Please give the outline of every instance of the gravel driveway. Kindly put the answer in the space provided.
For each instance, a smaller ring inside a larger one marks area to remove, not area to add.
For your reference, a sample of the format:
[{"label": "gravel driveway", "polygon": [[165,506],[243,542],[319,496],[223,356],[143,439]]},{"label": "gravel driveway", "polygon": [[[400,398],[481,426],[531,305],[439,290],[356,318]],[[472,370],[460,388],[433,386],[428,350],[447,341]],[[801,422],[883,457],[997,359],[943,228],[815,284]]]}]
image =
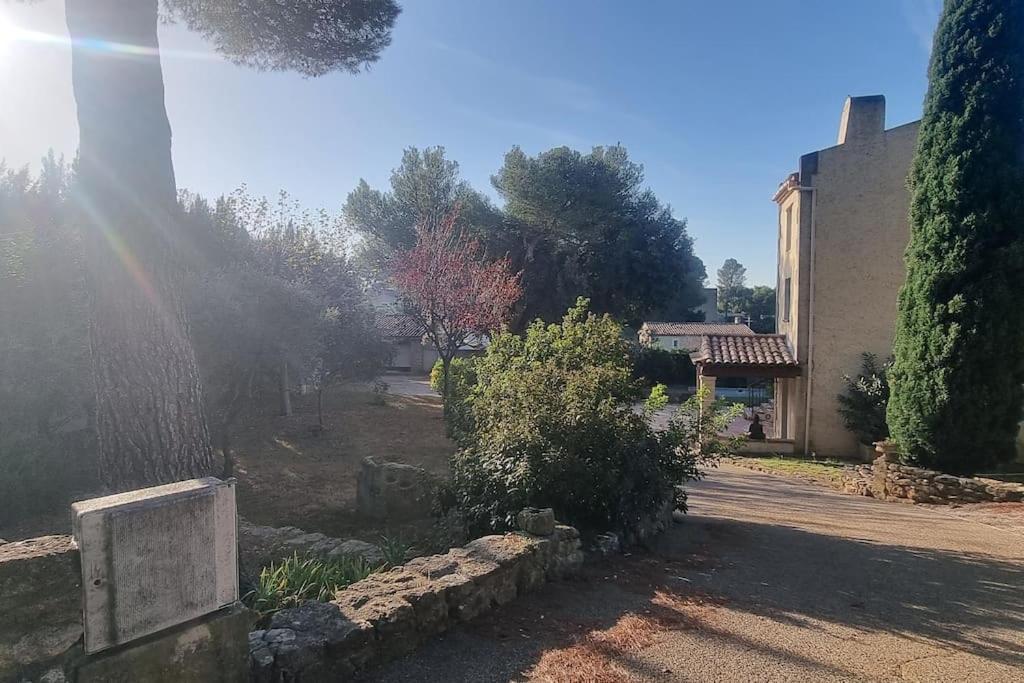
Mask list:
[{"label": "gravel driveway", "polygon": [[388,391],[393,394],[399,395],[418,396],[438,396],[438,393],[433,390],[430,386],[429,377],[412,374],[389,373],[379,377],[377,381],[384,381],[388,386]]},{"label": "gravel driveway", "polygon": [[655,552],[635,554],[589,569],[583,580],[550,586],[432,642],[414,654],[370,673],[366,680],[387,681],[637,680],[642,681],[1024,681],[1024,536],[928,508],[877,501],[725,465],[691,489],[691,513],[663,536]]}]

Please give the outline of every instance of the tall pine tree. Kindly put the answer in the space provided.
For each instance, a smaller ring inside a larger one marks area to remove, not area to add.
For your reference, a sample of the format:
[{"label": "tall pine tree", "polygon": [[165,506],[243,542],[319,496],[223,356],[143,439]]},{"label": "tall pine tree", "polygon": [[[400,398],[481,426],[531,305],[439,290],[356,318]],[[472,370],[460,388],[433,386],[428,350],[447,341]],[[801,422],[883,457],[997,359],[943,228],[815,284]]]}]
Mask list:
[{"label": "tall pine tree", "polygon": [[924,113],[911,176],[911,239],[906,253],[907,279],[900,294],[888,419],[892,434],[909,461],[953,473],[974,473],[1013,457],[1024,392],[1024,133],[1024,0],[946,0],[933,48]]}]

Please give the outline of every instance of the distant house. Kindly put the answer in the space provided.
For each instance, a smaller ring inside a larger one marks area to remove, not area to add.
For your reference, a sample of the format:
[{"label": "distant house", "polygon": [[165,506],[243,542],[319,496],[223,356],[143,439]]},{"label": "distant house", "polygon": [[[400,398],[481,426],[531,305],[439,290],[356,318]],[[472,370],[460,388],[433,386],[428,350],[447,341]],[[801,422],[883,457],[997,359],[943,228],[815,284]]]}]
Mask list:
[{"label": "distant house", "polygon": [[423,343],[423,330],[418,322],[413,316],[402,313],[384,313],[377,316],[377,328],[384,343],[390,347],[391,355],[386,365],[387,370],[421,373],[429,372],[438,357],[432,345]]},{"label": "distant house", "polygon": [[638,333],[638,341],[644,347],[690,353],[700,349],[702,336],[709,335],[747,336],[756,334],[746,325],[741,323],[677,322],[660,322],[651,321],[643,323]]},{"label": "distant house", "polygon": [[[438,358],[438,354],[429,340],[425,339],[423,329],[416,317],[404,311],[400,297],[393,289],[380,287],[371,292],[370,296],[376,310],[376,327],[384,343],[390,347],[391,353],[390,359],[385,366],[387,370],[420,374],[429,373]],[[478,354],[487,347],[489,340],[486,336],[471,335],[459,349],[456,355],[463,356]]]}]

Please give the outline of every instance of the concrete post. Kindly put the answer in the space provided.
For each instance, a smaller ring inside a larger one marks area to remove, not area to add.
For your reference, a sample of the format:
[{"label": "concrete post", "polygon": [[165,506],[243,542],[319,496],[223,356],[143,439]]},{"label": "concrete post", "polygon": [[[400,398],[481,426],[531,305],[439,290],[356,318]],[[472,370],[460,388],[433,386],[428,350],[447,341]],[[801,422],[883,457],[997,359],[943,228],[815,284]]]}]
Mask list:
[{"label": "concrete post", "polygon": [[234,483],[205,477],[74,503],[72,507],[75,540],[80,550],[82,572],[85,650],[89,654],[135,640],[216,611],[238,600],[236,516]]},{"label": "concrete post", "polygon": [[702,410],[709,410],[715,399],[716,377],[703,374],[698,375],[698,393],[706,389],[707,393],[701,400],[701,404]]}]

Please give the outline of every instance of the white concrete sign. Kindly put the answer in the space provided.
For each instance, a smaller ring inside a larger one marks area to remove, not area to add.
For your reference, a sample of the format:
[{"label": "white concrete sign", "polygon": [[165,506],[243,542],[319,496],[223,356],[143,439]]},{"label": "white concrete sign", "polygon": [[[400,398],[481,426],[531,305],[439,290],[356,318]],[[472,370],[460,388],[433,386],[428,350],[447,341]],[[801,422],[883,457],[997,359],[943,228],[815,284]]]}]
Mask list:
[{"label": "white concrete sign", "polygon": [[124,643],[204,615],[238,600],[237,563],[237,528],[234,483],[205,477],[79,502],[72,505],[75,539],[79,547],[82,567],[85,649],[89,654]]}]

